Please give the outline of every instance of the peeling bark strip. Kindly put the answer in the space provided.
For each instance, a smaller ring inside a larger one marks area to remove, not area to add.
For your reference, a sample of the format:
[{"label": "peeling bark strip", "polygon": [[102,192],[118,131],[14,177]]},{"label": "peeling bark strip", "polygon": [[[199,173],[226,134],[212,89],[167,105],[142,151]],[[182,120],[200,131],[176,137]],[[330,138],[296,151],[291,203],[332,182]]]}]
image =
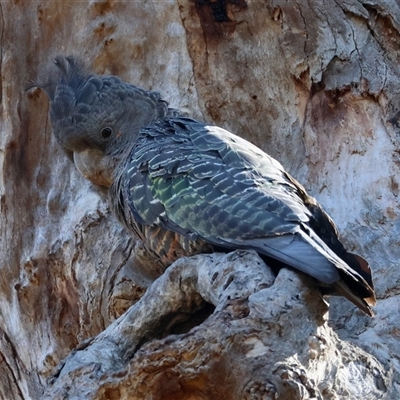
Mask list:
[{"label": "peeling bark strip", "polygon": [[[294,275],[282,275],[282,282],[265,289],[268,299],[256,292],[246,301],[234,301],[188,332],[179,324],[180,333],[144,341],[121,373],[98,378],[93,368],[94,383],[78,369],[55,380],[53,388],[58,396],[63,381],[86,381],[88,392],[98,399],[148,398],[199,399],[253,399],[259,397],[281,399],[316,396],[325,399],[399,400],[400,370],[398,365],[400,306],[400,215],[399,198],[400,176],[400,52],[400,7],[397,0],[311,0],[298,2],[246,0],[247,8],[236,13],[233,2],[226,2],[226,14],[233,22],[215,22],[209,4],[196,7],[195,1],[122,1],[82,2],[40,1],[1,2],[0,167],[0,327],[5,334],[0,334],[0,399],[40,399],[46,387],[46,379],[77,344],[97,336],[136,301],[163,269],[151,263],[139,243],[134,243],[109,215],[105,196],[83,180],[52,139],[45,96],[39,92],[26,97],[22,86],[32,75],[28,72],[61,52],[78,55],[92,63],[95,72],[119,75],[125,80],[166,94],[176,108],[190,110],[194,117],[212,122],[240,134],[276,158],[316,196],[337,223],[347,247],[361,253],[372,263],[378,297],[377,316],[369,321],[344,302],[330,298],[329,323],[315,323],[309,307],[317,301],[314,290],[301,287],[296,294],[306,293],[300,300],[294,301],[287,279],[297,279]],[[294,305],[276,321],[264,312],[272,304]],[[210,305],[199,318],[200,322],[214,310]],[[269,359],[278,360],[273,370],[265,366]],[[201,13],[207,13],[209,28],[205,27]],[[85,399],[85,387],[77,395]]]},{"label": "peeling bark strip", "polygon": [[[157,280],[151,285],[140,301],[99,335],[71,353],[59,367],[43,399],[108,399],[112,398],[127,399],[181,399],[196,398],[209,399],[222,398],[226,399],[285,398],[296,399],[329,397],[342,386],[350,393],[359,393],[362,398],[378,398],[385,393],[388,380],[384,370],[374,358],[364,352],[364,361],[360,362],[357,356],[360,350],[340,340],[326,325],[322,316],[327,307],[309,280],[283,268],[274,282],[274,275],[255,252],[237,251],[229,254],[202,255],[178,260]],[[204,305],[207,301],[215,306],[215,312],[202,323],[188,332],[160,339],[154,336],[154,332],[168,333],[160,323],[167,325],[178,316],[185,314],[187,318]],[[358,374],[374,383],[363,389],[357,382],[347,385],[347,374],[351,373],[354,377]],[[149,387],[158,387],[157,391],[149,394]],[[347,372],[342,375],[340,368]],[[343,350],[337,353],[338,346]]]}]

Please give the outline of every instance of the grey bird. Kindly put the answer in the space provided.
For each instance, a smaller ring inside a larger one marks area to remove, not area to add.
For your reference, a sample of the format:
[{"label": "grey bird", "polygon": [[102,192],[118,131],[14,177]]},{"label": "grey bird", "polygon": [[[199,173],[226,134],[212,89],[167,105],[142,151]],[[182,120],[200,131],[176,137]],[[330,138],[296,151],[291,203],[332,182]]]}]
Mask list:
[{"label": "grey bird", "polygon": [[302,185],[286,172],[280,163],[249,142],[221,128],[185,117],[176,110],[170,108],[157,92],[148,91],[124,82],[116,76],[101,76],[88,72],[81,62],[71,57],[58,57],[51,69],[31,85],[43,89],[50,99],[50,117],[55,137],[64,150],[71,156],[80,173],[95,184],[109,187],[110,204],[118,219],[145,242],[150,250],[167,266],[181,256],[216,250],[253,249],[267,259],[303,272],[316,279],[324,294],[342,294],[368,315],[374,315],[371,307],[376,303],[371,273],[368,263],[360,256],[347,252],[339,240],[336,226],[314,198],[308,195]]}]

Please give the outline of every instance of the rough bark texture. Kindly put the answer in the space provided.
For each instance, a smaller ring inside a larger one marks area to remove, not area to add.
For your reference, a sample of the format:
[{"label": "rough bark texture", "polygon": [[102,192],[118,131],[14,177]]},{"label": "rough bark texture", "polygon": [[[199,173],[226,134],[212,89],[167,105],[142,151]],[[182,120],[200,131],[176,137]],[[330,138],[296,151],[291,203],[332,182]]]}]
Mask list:
[{"label": "rough bark texture", "polygon": [[[0,94],[1,98],[0,143],[0,399],[76,398],[109,399],[301,399],[305,398],[400,399],[400,244],[400,52],[400,7],[397,0],[207,1],[92,2],[76,1],[0,2]],[[248,139],[279,160],[321,203],[337,223],[348,248],[365,256],[373,267],[378,300],[375,319],[368,318],[343,299],[330,299],[329,323],[318,290],[310,280],[283,269],[274,282],[269,270],[254,253],[239,252],[180,260],[155,282],[162,271],[148,268],[138,242],[128,236],[109,213],[105,194],[82,178],[51,137],[46,95],[38,91],[28,94],[22,90],[33,70],[59,53],[79,55],[99,73],[111,73],[140,86],[161,91],[174,107],[188,110],[195,118],[216,123]]]}]

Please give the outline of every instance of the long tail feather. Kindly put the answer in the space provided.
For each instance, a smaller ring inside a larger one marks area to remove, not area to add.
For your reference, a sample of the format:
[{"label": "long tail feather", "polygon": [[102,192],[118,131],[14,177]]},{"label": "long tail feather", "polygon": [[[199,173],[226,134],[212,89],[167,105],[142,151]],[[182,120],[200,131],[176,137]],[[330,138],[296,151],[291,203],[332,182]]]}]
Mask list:
[{"label": "long tail feather", "polygon": [[353,292],[347,285],[344,281],[340,280],[333,284],[335,290],[338,295],[342,295],[355,305],[365,313],[371,317],[375,315],[373,311],[369,306],[375,304],[376,300],[373,304],[369,304],[370,298],[364,299],[359,297],[355,294]]}]

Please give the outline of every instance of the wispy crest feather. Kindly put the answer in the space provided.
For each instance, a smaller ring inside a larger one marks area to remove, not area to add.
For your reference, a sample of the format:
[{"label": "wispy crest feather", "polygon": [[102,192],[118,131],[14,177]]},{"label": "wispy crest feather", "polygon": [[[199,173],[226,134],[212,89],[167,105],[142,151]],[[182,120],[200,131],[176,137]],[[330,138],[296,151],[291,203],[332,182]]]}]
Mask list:
[{"label": "wispy crest feather", "polygon": [[26,90],[37,88],[44,90],[48,96],[50,100],[54,99],[56,88],[58,85],[63,84],[72,88],[76,93],[80,93],[80,89],[92,74],[88,72],[87,68],[82,61],[72,56],[57,56],[52,63],[43,68],[40,69],[40,73],[34,74],[37,76],[30,80],[26,86]]}]

